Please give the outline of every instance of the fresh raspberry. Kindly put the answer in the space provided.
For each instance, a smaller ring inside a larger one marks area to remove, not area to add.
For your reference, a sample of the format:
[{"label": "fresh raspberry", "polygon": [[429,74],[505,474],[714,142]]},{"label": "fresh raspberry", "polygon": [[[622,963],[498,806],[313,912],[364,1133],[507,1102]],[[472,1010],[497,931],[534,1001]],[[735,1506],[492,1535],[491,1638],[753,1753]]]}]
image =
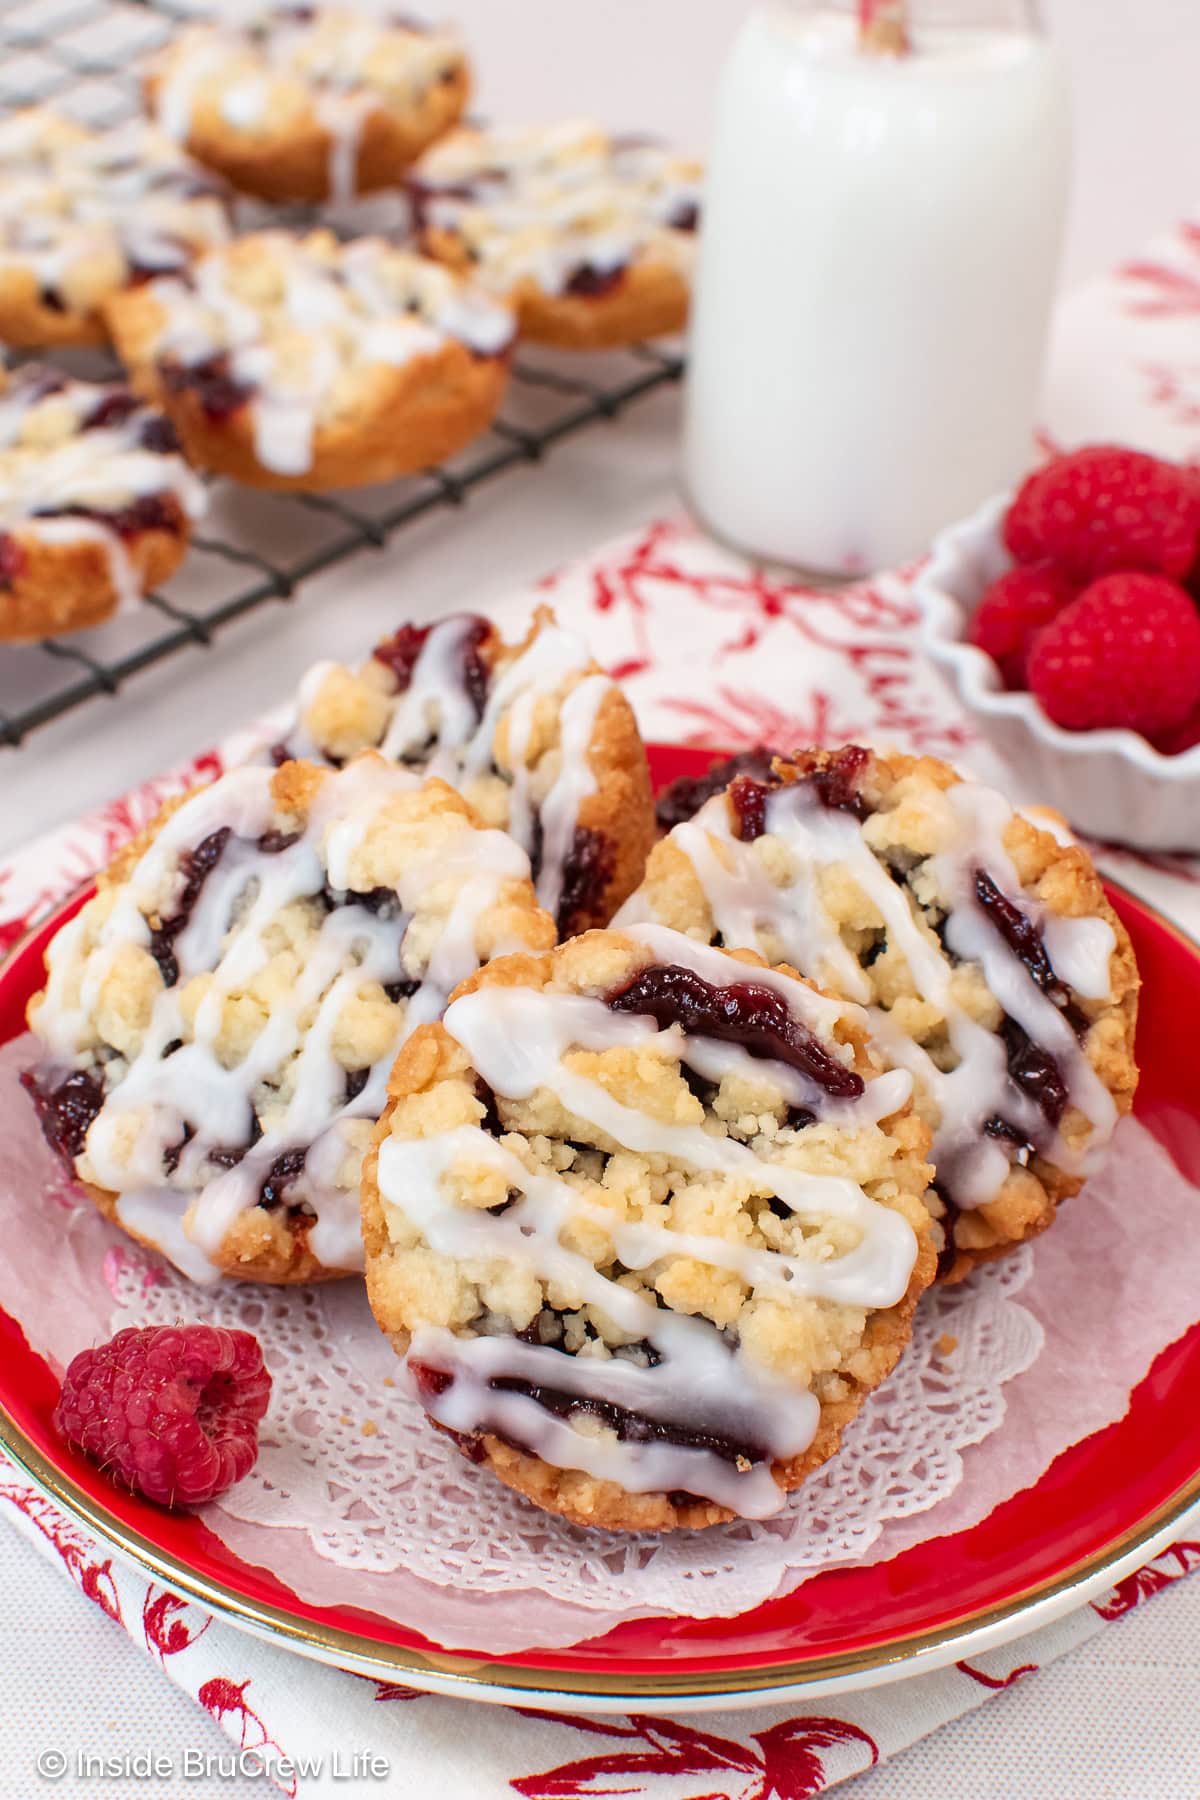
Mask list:
[{"label": "fresh raspberry", "polygon": [[1077,585],[1047,562],[1027,567],[1016,567],[997,579],[986,591],[969,623],[968,640],[986,652],[997,664],[1009,689],[1026,687],[1026,660],[1035,634],[1062,610],[1077,594]]},{"label": "fresh raspberry", "polygon": [[200,1325],[121,1329],[111,1341],[78,1354],[67,1368],[53,1422],[71,1446],[89,1456],[117,1483],[166,1506],[195,1506],[209,1500],[247,1475],[258,1457],[257,1428],[267,1409],[272,1384],[257,1339],[247,1332]]},{"label": "fresh raspberry", "polygon": [[1128,727],[1149,737],[1179,728],[1200,702],[1200,616],[1189,596],[1177,584],[1160,576],[1120,573],[1093,583],[1038,634],[1028,659],[1029,687],[1051,719],[1069,729]]},{"label": "fresh raspberry", "polygon": [[1108,446],[1091,446],[1054,459],[1025,480],[1005,517],[1004,542],[1015,559],[1023,564],[1047,559],[1081,583],[1118,571],[1145,571],[1182,579],[1195,561],[1200,541],[1200,491],[1187,470],[1131,449]]}]

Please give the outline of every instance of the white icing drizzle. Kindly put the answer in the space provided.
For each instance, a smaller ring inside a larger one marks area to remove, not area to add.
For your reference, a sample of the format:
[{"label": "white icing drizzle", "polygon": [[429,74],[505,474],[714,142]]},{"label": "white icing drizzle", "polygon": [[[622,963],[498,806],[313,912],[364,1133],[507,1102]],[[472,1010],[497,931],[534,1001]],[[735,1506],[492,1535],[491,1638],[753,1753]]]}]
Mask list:
[{"label": "white icing drizzle", "polygon": [[127,284],[131,271],[179,269],[202,249],[227,242],[231,232],[218,187],[180,154],[165,135],[139,120],[99,133],[40,106],[19,112],[0,123],[0,267],[29,267],[40,287],[75,309],[89,311],[103,296]]},{"label": "white icing drizzle", "polygon": [[[121,888],[84,965],[77,1005],[66,1002],[66,986],[83,953],[86,911],[60,932],[49,949],[47,997],[36,1018],[37,1031],[55,1061],[89,1067],[95,1005],[115,955],[126,945],[151,946],[147,916],[170,910],[161,897],[182,884],[181,858],[222,828],[231,834],[172,947],[179,980],[158,994],[140,1049],[130,1062],[105,1069],[106,1097],[85,1138],[91,1179],[120,1195],[119,1215],[191,1275],[216,1256],[229,1227],[255,1203],[278,1158],[292,1150],[307,1153],[288,1185],[288,1205],[303,1203],[315,1217],[309,1245],[327,1268],[361,1267],[356,1168],[340,1168],[353,1149],[344,1132],[347,1122],[378,1117],[394,1057],[410,1029],[439,1015],[453,986],[478,967],[477,927],[505,881],[529,876],[527,858],[502,832],[467,829],[445,849],[411,855],[393,905],[375,912],[353,902],[352,870],[363,837],[391,798],[420,784],[413,774],[365,757],[323,780],[298,840],[272,853],[257,848],[257,839],[278,827],[269,769],[237,769],[192,798],[167,821]],[[216,1050],[226,1006],[267,965],[283,908],[321,894],[327,885],[338,901],[306,946],[291,989],[276,998],[241,1059],[227,1067]],[[365,986],[414,979],[419,983],[407,1003],[396,1006],[394,1033],[352,1099],[332,1042],[343,1009]],[[418,976],[403,961],[408,923],[424,891],[449,883],[456,896],[442,932]],[[199,974],[212,976],[189,1030],[179,999],[185,985]],[[223,1171],[209,1153],[244,1149],[240,1161]],[[269,1122],[261,1110],[274,1092]],[[256,1116],[262,1134],[251,1142]]]},{"label": "white icing drizzle", "polygon": [[[241,239],[230,253],[203,257],[187,282],[165,278],[149,286],[165,317],[150,352],[156,360],[185,368],[227,354],[231,378],[249,388],[257,457],[262,466],[285,477],[303,475],[312,467],[316,434],[348,385],[353,389],[362,370],[377,364],[400,368],[457,340],[480,357],[502,354],[513,337],[513,319],[505,308],[468,288],[441,266],[372,237],[342,243],[320,231],[300,240],[283,231],[266,231]],[[258,270],[265,280],[244,279]]]},{"label": "white icing drizzle", "polygon": [[[683,1490],[710,1498],[743,1516],[764,1517],[778,1510],[783,1498],[764,1461],[740,1466],[707,1448],[664,1442],[625,1442],[556,1417],[530,1397],[490,1386],[506,1377],[610,1403],[666,1424],[750,1445],[771,1461],[795,1456],[810,1444],[819,1417],[816,1400],[728,1344],[710,1321],[676,1313],[616,1283],[560,1240],[565,1227],[587,1221],[606,1232],[623,1267],[641,1272],[678,1255],[731,1271],[758,1293],[783,1299],[807,1296],[863,1309],[893,1306],[906,1292],[916,1254],[915,1237],[905,1218],[871,1200],[853,1180],[810,1174],[758,1156],[749,1146],[695,1126],[670,1126],[626,1106],[591,1079],[566,1066],[567,1052],[629,1046],[687,1063],[716,1046],[640,1016],[612,1012],[599,997],[489,985],[452,1002],[443,1022],[481,1077],[500,1096],[516,1100],[546,1090],[605,1142],[723,1177],[786,1203],[795,1218],[815,1227],[837,1220],[850,1228],[855,1244],[840,1254],[797,1256],[643,1222],[623,1221],[552,1172],[531,1173],[507,1146],[478,1127],[463,1126],[425,1139],[386,1138],[379,1153],[379,1191],[436,1252],[463,1262],[498,1259],[529,1267],[542,1282],[559,1284],[605,1313],[636,1341],[650,1343],[660,1360],[647,1368],[625,1358],[574,1357],[506,1336],[459,1336],[425,1326],[415,1331],[408,1358],[454,1376],[441,1394],[421,1393],[431,1415],[456,1430],[504,1432],[554,1466],[584,1470],[634,1492]],[[659,926],[632,932],[657,962],[680,964],[723,986],[752,979],[782,995],[797,1019],[823,1036],[826,1049],[837,1055],[828,1026],[849,1010],[788,977],[754,968]],[[511,1194],[502,1213],[455,1205],[452,1171],[482,1166],[498,1170]],[[887,1085],[887,1110],[906,1097],[894,1076],[868,1082],[861,1102],[840,1102],[840,1117],[865,1123],[881,1116],[876,1086]],[[821,1119],[831,1116],[825,1090],[806,1082],[805,1100]],[[759,1078],[772,1078],[778,1064],[758,1062]]]},{"label": "white icing drizzle", "polygon": [[200,98],[213,95],[222,119],[235,130],[260,136],[275,115],[292,117],[305,98],[330,141],[328,188],[334,203],[350,202],[356,195],[359,146],[367,121],[375,111],[411,111],[462,57],[460,41],[450,32],[433,33],[371,17],[347,8],[326,8],[304,21],[267,13],[258,28],[225,22],[190,26],[157,58],[154,106],[160,127],[179,144],[188,142]]},{"label": "white icing drizzle", "polygon": [[422,193],[423,214],[430,226],[458,234],[473,252],[479,281],[499,292],[508,292],[522,279],[532,279],[547,293],[560,294],[582,268],[603,276],[639,258],[663,262],[687,276],[694,261],[694,232],[672,223],[694,218],[700,202],[701,167],[651,142],[613,140],[589,121],[570,120],[546,127],[488,132],[466,129],[448,135],[429,149],[413,171]]},{"label": "white icing drizzle", "polygon": [[[542,843],[536,888],[539,905],[556,917],[581,805],[597,789],[590,756],[600,710],[616,684],[594,669],[585,641],[553,623],[544,621],[525,650],[494,676],[481,717],[464,682],[465,653],[478,622],[473,615],[453,615],[432,626],[422,646],[406,689],[395,696],[379,750],[383,756],[439,777],[470,796],[470,783],[490,772],[497,758],[497,731],[505,726],[501,771],[510,784],[507,830],[529,854],[533,852],[540,820]],[[535,794],[534,766],[528,761],[537,716],[552,704],[558,720],[557,772],[540,801]],[[306,719],[334,665],[325,661],[314,666],[302,680],[298,697],[298,724],[286,737],[298,754],[322,754]]]},{"label": "white icing drizzle", "polygon": [[[102,547],[118,611],[126,611],[141,599],[142,585],[120,531],[104,515],[116,516],[142,498],[169,494],[178,504],[183,529],[202,516],[206,506],[205,490],[180,455],[145,448],[144,432],[160,416],[140,403],[113,424],[89,426],[88,421],[104,403],[129,399],[128,390],[67,379],[56,372],[28,365],[14,374],[0,397],[0,531],[62,547],[89,541]],[[82,518],[66,509],[85,508],[99,516]]]},{"label": "white icing drizzle", "polygon": [[[1097,1167],[1117,1122],[1115,1104],[1059,1007],[1040,989],[974,896],[975,872],[982,869],[1040,931],[1057,977],[1087,1000],[1107,999],[1115,937],[1106,920],[1052,915],[1025,893],[1002,838],[1014,811],[1002,794],[972,782],[959,782],[944,795],[958,822],[954,844],[931,859],[934,888],[948,909],[943,932],[946,948],[921,924],[903,885],[870,850],[858,821],[844,811],[824,807],[811,786],[802,782],[773,791],[766,800],[765,831],[786,846],[793,872],[786,886],[775,886],[753,845],[735,836],[729,802],[719,794],[670,836],[694,867],[722,940],[785,958],[813,978],[866,1003],[871,985],[821,898],[821,871],[842,867],[884,919],[888,946],[902,952],[918,994],[942,1013],[957,1065],[946,1072],[879,1007],[870,1007],[872,1033],[888,1059],[911,1074],[918,1090],[930,1096],[938,1117],[933,1154],[940,1182],[959,1207],[977,1206],[994,1198],[1010,1169],[1012,1146],[983,1132],[984,1122],[996,1116],[1012,1124],[1047,1158],[1069,1173],[1087,1175]],[[1092,1127],[1083,1148],[1073,1148],[1008,1074],[1005,1043],[971,1016],[956,997],[952,956],[979,964],[986,984],[1007,1015],[1054,1058],[1067,1088],[1067,1106],[1084,1114]],[[634,895],[615,921],[620,925],[646,916],[651,906],[645,891]]]}]

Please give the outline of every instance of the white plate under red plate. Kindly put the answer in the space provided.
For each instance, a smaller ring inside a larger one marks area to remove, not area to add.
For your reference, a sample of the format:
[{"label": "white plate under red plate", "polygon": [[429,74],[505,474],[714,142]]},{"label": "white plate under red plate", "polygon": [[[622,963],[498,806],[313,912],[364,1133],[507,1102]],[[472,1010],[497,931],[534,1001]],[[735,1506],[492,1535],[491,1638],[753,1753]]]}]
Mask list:
[{"label": "white plate under red plate", "polygon": [[[95,1468],[65,1448],[50,1424],[58,1382],[10,1317],[0,1311],[0,1444],[45,1492],[131,1562],[247,1630],[327,1663],[463,1697],[580,1712],[685,1711],[789,1700],[879,1683],[963,1658],[1035,1628],[1108,1587],[1186,1531],[1186,1516],[1200,1501],[1200,1323],[1162,1353],[1134,1392],[1125,1417],[1062,1454],[1033,1488],[1010,1499],[972,1529],[915,1546],[886,1563],[824,1571],[789,1594],[733,1619],[648,1618],[566,1648],[492,1657],[469,1646],[443,1651],[405,1621],[305,1603],[268,1572],[237,1559],[195,1516],[171,1514],[115,1490]],[[1109,895],[1130,931],[1145,980],[1137,1046],[1143,1071],[1134,1112],[1192,1181],[1200,1182],[1200,1098],[1194,1080],[1200,1000],[1200,949],[1133,896],[1112,888]],[[22,1031],[25,1002],[41,984],[45,946],[59,925],[83,902],[80,894],[30,936],[0,969],[0,1042]],[[707,769],[712,753],[658,746],[650,751],[657,784]],[[494,1599],[495,1606],[520,1605],[514,1596]],[[1151,1215],[1153,1195],[1138,1202]]]}]

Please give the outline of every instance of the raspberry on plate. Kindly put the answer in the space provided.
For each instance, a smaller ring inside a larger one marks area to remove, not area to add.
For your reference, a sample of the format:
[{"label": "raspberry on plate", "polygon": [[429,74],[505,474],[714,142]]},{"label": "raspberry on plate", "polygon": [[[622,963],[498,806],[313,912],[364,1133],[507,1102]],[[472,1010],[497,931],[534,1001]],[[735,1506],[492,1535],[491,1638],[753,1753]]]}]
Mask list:
[{"label": "raspberry on plate", "polygon": [[1182,579],[1195,561],[1200,543],[1200,490],[1187,470],[1143,453],[1117,446],[1090,446],[1058,457],[1028,477],[1020,488],[1005,518],[1004,543],[1020,564],[1048,560],[1081,583],[1118,571],[1144,571]]},{"label": "raspberry on plate", "polygon": [[1027,686],[1026,661],[1036,633],[1052,620],[1077,593],[1077,584],[1049,563],[1011,569],[990,585],[969,622],[968,639],[993,659],[1009,688],[1019,689]]},{"label": "raspberry on plate", "polygon": [[165,1506],[197,1506],[215,1497],[249,1474],[258,1456],[258,1425],[268,1407],[272,1383],[257,1338],[247,1332],[203,1325],[123,1328],[110,1342],[79,1352],[66,1371],[53,1422],[69,1444],[96,1462],[114,1482]]},{"label": "raspberry on plate", "polygon": [[1150,737],[1177,729],[1200,703],[1200,615],[1187,593],[1174,582],[1157,575],[1115,574],[1093,583],[1040,632],[1028,659],[1029,687],[1052,721],[1070,730],[1124,726]]}]

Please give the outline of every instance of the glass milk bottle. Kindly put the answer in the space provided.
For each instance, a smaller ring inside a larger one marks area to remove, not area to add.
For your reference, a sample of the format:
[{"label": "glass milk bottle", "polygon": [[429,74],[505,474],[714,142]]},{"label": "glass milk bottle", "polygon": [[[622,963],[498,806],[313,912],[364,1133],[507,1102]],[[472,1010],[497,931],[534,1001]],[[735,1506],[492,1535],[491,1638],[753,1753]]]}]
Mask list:
[{"label": "glass milk bottle", "polygon": [[702,227],[685,428],[685,474],[692,503],[714,533],[754,553],[826,573],[847,574],[890,566],[925,551],[934,532],[1013,481],[1030,462],[1042,357],[1067,193],[1069,122],[1063,70],[1026,0],[873,0],[858,0],[762,0],[744,24],[722,79]]}]

